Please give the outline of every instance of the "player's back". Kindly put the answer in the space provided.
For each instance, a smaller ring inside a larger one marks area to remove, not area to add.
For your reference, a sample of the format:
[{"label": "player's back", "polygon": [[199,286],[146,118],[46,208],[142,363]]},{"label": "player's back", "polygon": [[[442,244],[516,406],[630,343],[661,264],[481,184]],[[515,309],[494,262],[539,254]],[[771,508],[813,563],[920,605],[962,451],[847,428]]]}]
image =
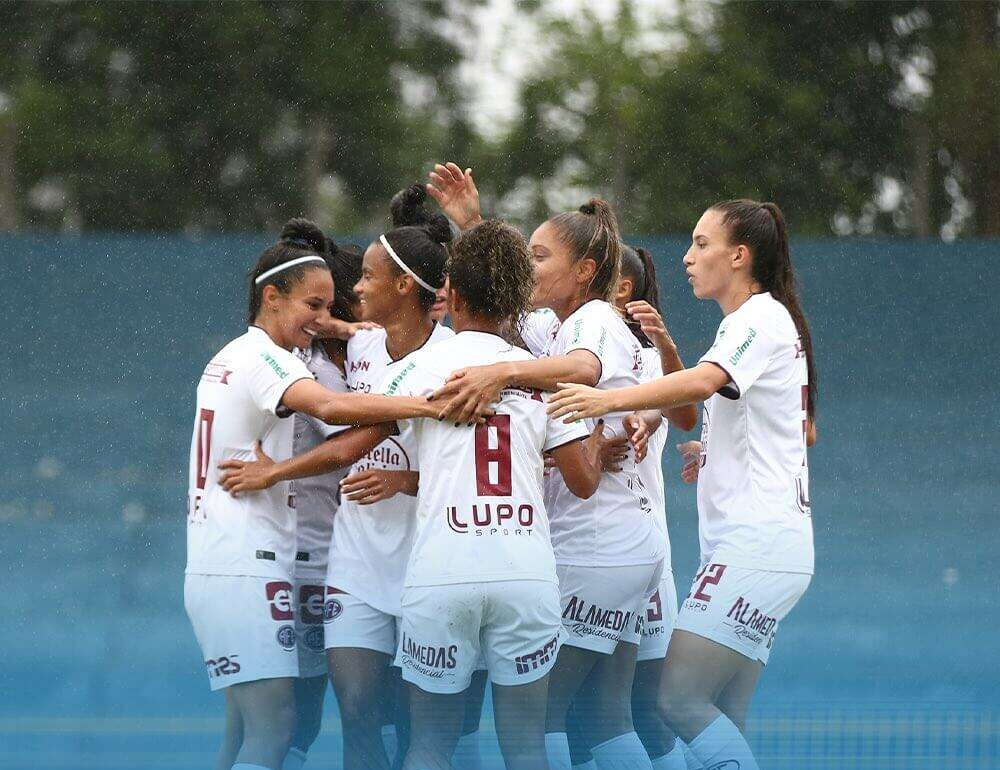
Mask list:
[{"label": "player's back", "polygon": [[[420,477],[416,541],[407,571],[406,586],[526,579],[556,581],[555,567],[542,491],[543,465],[542,452],[579,438],[584,429],[548,420],[544,396],[537,390],[512,387],[503,390],[494,415],[484,424],[467,426],[427,419],[414,421]],[[386,394],[428,395],[443,384],[451,372],[458,369],[504,361],[531,360],[532,355],[492,334],[465,330],[454,337],[414,355],[384,387]]]}]

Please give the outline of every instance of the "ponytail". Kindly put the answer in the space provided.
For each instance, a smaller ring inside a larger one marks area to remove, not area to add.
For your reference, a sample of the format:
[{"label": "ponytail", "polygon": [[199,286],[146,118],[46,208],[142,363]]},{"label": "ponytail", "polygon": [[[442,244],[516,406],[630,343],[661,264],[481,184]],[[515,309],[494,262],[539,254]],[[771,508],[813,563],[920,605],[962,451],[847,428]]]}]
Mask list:
[{"label": "ponytail", "polygon": [[741,199],[716,204],[710,208],[722,213],[724,226],[728,229],[730,242],[746,244],[752,253],[751,276],[757,284],[785,306],[795,325],[806,358],[808,378],[806,409],[809,417],[814,418],[817,395],[817,385],[812,342],[807,320],[798,298],[795,275],[790,256],[786,224],[780,208],[773,202],[760,203],[752,200]]},{"label": "ponytail", "polygon": [[617,219],[611,206],[604,200],[593,198],[574,212],[567,212],[556,215],[549,220],[556,226],[564,243],[569,247],[574,262],[587,258],[594,260],[597,265],[588,290],[588,294],[595,294],[605,301],[612,304],[620,275],[622,258],[622,250]]},{"label": "ponytail", "polygon": [[[623,244],[621,270],[622,277],[632,279],[632,291],[628,301],[645,301],[660,313],[659,290],[652,254],[646,249]],[[630,329],[644,347],[652,347],[653,344],[637,324],[627,322]]]}]

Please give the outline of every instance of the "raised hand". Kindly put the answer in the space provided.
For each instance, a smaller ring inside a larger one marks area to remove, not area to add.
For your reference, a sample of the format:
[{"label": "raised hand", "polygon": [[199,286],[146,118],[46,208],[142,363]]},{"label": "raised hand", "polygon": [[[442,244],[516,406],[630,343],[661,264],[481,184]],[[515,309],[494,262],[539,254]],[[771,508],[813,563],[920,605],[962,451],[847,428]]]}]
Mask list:
[{"label": "raised hand", "polygon": [[471,167],[464,171],[452,161],[444,164],[436,164],[434,170],[429,173],[430,183],[426,185],[427,192],[439,205],[445,214],[462,230],[469,229],[482,221],[478,190],[473,179]]},{"label": "raised hand", "polygon": [[276,480],[271,473],[276,463],[262,450],[262,445],[259,440],[255,446],[255,454],[258,460],[249,462],[232,459],[219,463],[218,468],[225,471],[220,477],[219,482],[222,487],[235,497],[242,492],[262,490],[273,486]]},{"label": "raised hand", "polygon": [[638,300],[627,303],[625,307],[626,312],[633,320],[639,324],[641,329],[658,350],[662,351],[664,347],[676,347],[666,327],[661,315],[654,307],[644,300]]}]

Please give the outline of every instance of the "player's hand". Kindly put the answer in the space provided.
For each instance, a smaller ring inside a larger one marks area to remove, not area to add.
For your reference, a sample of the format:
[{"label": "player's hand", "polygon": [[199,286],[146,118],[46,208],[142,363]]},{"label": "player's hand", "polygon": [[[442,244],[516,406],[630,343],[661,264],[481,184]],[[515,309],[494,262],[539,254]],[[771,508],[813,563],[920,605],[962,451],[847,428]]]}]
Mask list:
[{"label": "player's hand", "polygon": [[577,384],[558,383],[559,390],[549,396],[548,413],[552,419],[565,418],[564,422],[568,424],[584,418],[596,418],[604,416],[612,410],[607,406],[608,392]]},{"label": "player's hand", "polygon": [[628,436],[604,436],[604,420],[598,420],[590,436],[585,440],[592,455],[597,460],[603,472],[620,472],[628,455]]},{"label": "player's hand", "polygon": [[220,485],[234,497],[243,492],[263,490],[272,486],[277,482],[272,473],[276,463],[263,450],[259,440],[255,446],[255,454],[258,460],[249,462],[232,459],[219,463],[218,468],[224,471],[219,480]]},{"label": "player's hand", "polygon": [[622,419],[622,424],[626,434],[628,443],[630,443],[635,454],[635,462],[639,463],[646,457],[648,450],[648,443],[651,435],[649,427],[638,412],[634,412]]},{"label": "player's hand", "polygon": [[626,313],[639,325],[641,329],[658,350],[676,346],[666,327],[661,315],[654,307],[644,300],[638,300],[627,303],[625,307]]},{"label": "player's hand", "polygon": [[499,400],[501,390],[507,385],[500,365],[488,365],[464,368],[456,371],[451,374],[445,384],[429,397],[430,401],[439,403],[438,418],[459,425],[470,425],[493,414],[491,406]]},{"label": "player's hand", "polygon": [[377,323],[366,321],[352,323],[331,317],[316,322],[317,330],[316,339],[330,339],[349,340],[357,331],[381,328]]},{"label": "player's hand", "polygon": [[445,214],[462,230],[468,229],[482,221],[480,210],[479,194],[474,181],[471,168],[464,171],[452,161],[444,164],[436,164],[434,170],[429,173],[430,183],[426,185],[427,193],[435,199]]},{"label": "player's hand", "polygon": [[549,452],[545,452],[543,455],[543,474],[548,475],[552,469],[557,468],[557,464],[553,455]]},{"label": "player's hand", "polygon": [[369,505],[379,501],[388,499],[400,493],[408,494],[415,493],[415,486],[412,482],[412,476],[417,475],[411,471],[394,471],[379,469],[373,469],[352,474],[340,481],[340,492],[349,500],[357,502],[361,505]]},{"label": "player's hand", "polygon": [[693,440],[675,445],[682,457],[683,463],[681,474],[681,478],[686,483],[693,483],[697,481],[699,473],[702,444],[698,441]]}]

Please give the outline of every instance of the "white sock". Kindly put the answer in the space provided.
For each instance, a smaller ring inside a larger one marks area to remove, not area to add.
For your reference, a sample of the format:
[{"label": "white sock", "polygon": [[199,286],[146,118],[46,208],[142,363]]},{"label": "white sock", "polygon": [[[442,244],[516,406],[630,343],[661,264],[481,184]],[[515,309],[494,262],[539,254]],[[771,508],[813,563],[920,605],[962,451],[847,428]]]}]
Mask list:
[{"label": "white sock", "polygon": [[633,731],[616,737],[595,746],[591,750],[598,770],[652,770],[650,759],[641,741],[636,733]]},{"label": "white sock", "polygon": [[733,767],[742,770],[760,770],[758,765],[745,739],[735,725],[722,713],[687,745],[692,753],[706,768],[722,764],[728,767],[727,763],[732,763]]},{"label": "white sock", "polygon": [[482,770],[482,760],[480,752],[479,730],[467,734],[461,735],[457,743],[452,759],[452,764],[455,770]]},{"label": "white sock", "polygon": [[398,749],[398,738],[395,725],[383,725],[381,729],[382,742],[390,765],[393,765]]},{"label": "white sock", "polygon": [[545,733],[545,741],[546,755],[551,770],[571,770],[572,765],[571,761],[567,734],[563,732],[557,733]]},{"label": "white sock", "polygon": [[573,770],[597,770],[596,760],[592,757],[592,758],[581,764],[572,766]]},{"label": "white sock", "polygon": [[305,763],[307,758],[307,752],[296,747],[290,748],[282,765],[282,770],[301,770]]},{"label": "white sock", "polygon": [[682,750],[684,759],[686,763],[686,770],[703,770],[703,765],[693,754],[687,744],[685,744],[679,737],[675,739],[675,746],[679,746]]},{"label": "white sock", "polygon": [[264,766],[256,765],[247,763],[239,763],[232,766],[231,770],[269,770]]},{"label": "white sock", "polygon": [[[686,761],[683,746],[678,739],[671,751],[666,754],[651,760],[653,770],[690,770]],[[700,770],[700,764],[697,769]]]}]

